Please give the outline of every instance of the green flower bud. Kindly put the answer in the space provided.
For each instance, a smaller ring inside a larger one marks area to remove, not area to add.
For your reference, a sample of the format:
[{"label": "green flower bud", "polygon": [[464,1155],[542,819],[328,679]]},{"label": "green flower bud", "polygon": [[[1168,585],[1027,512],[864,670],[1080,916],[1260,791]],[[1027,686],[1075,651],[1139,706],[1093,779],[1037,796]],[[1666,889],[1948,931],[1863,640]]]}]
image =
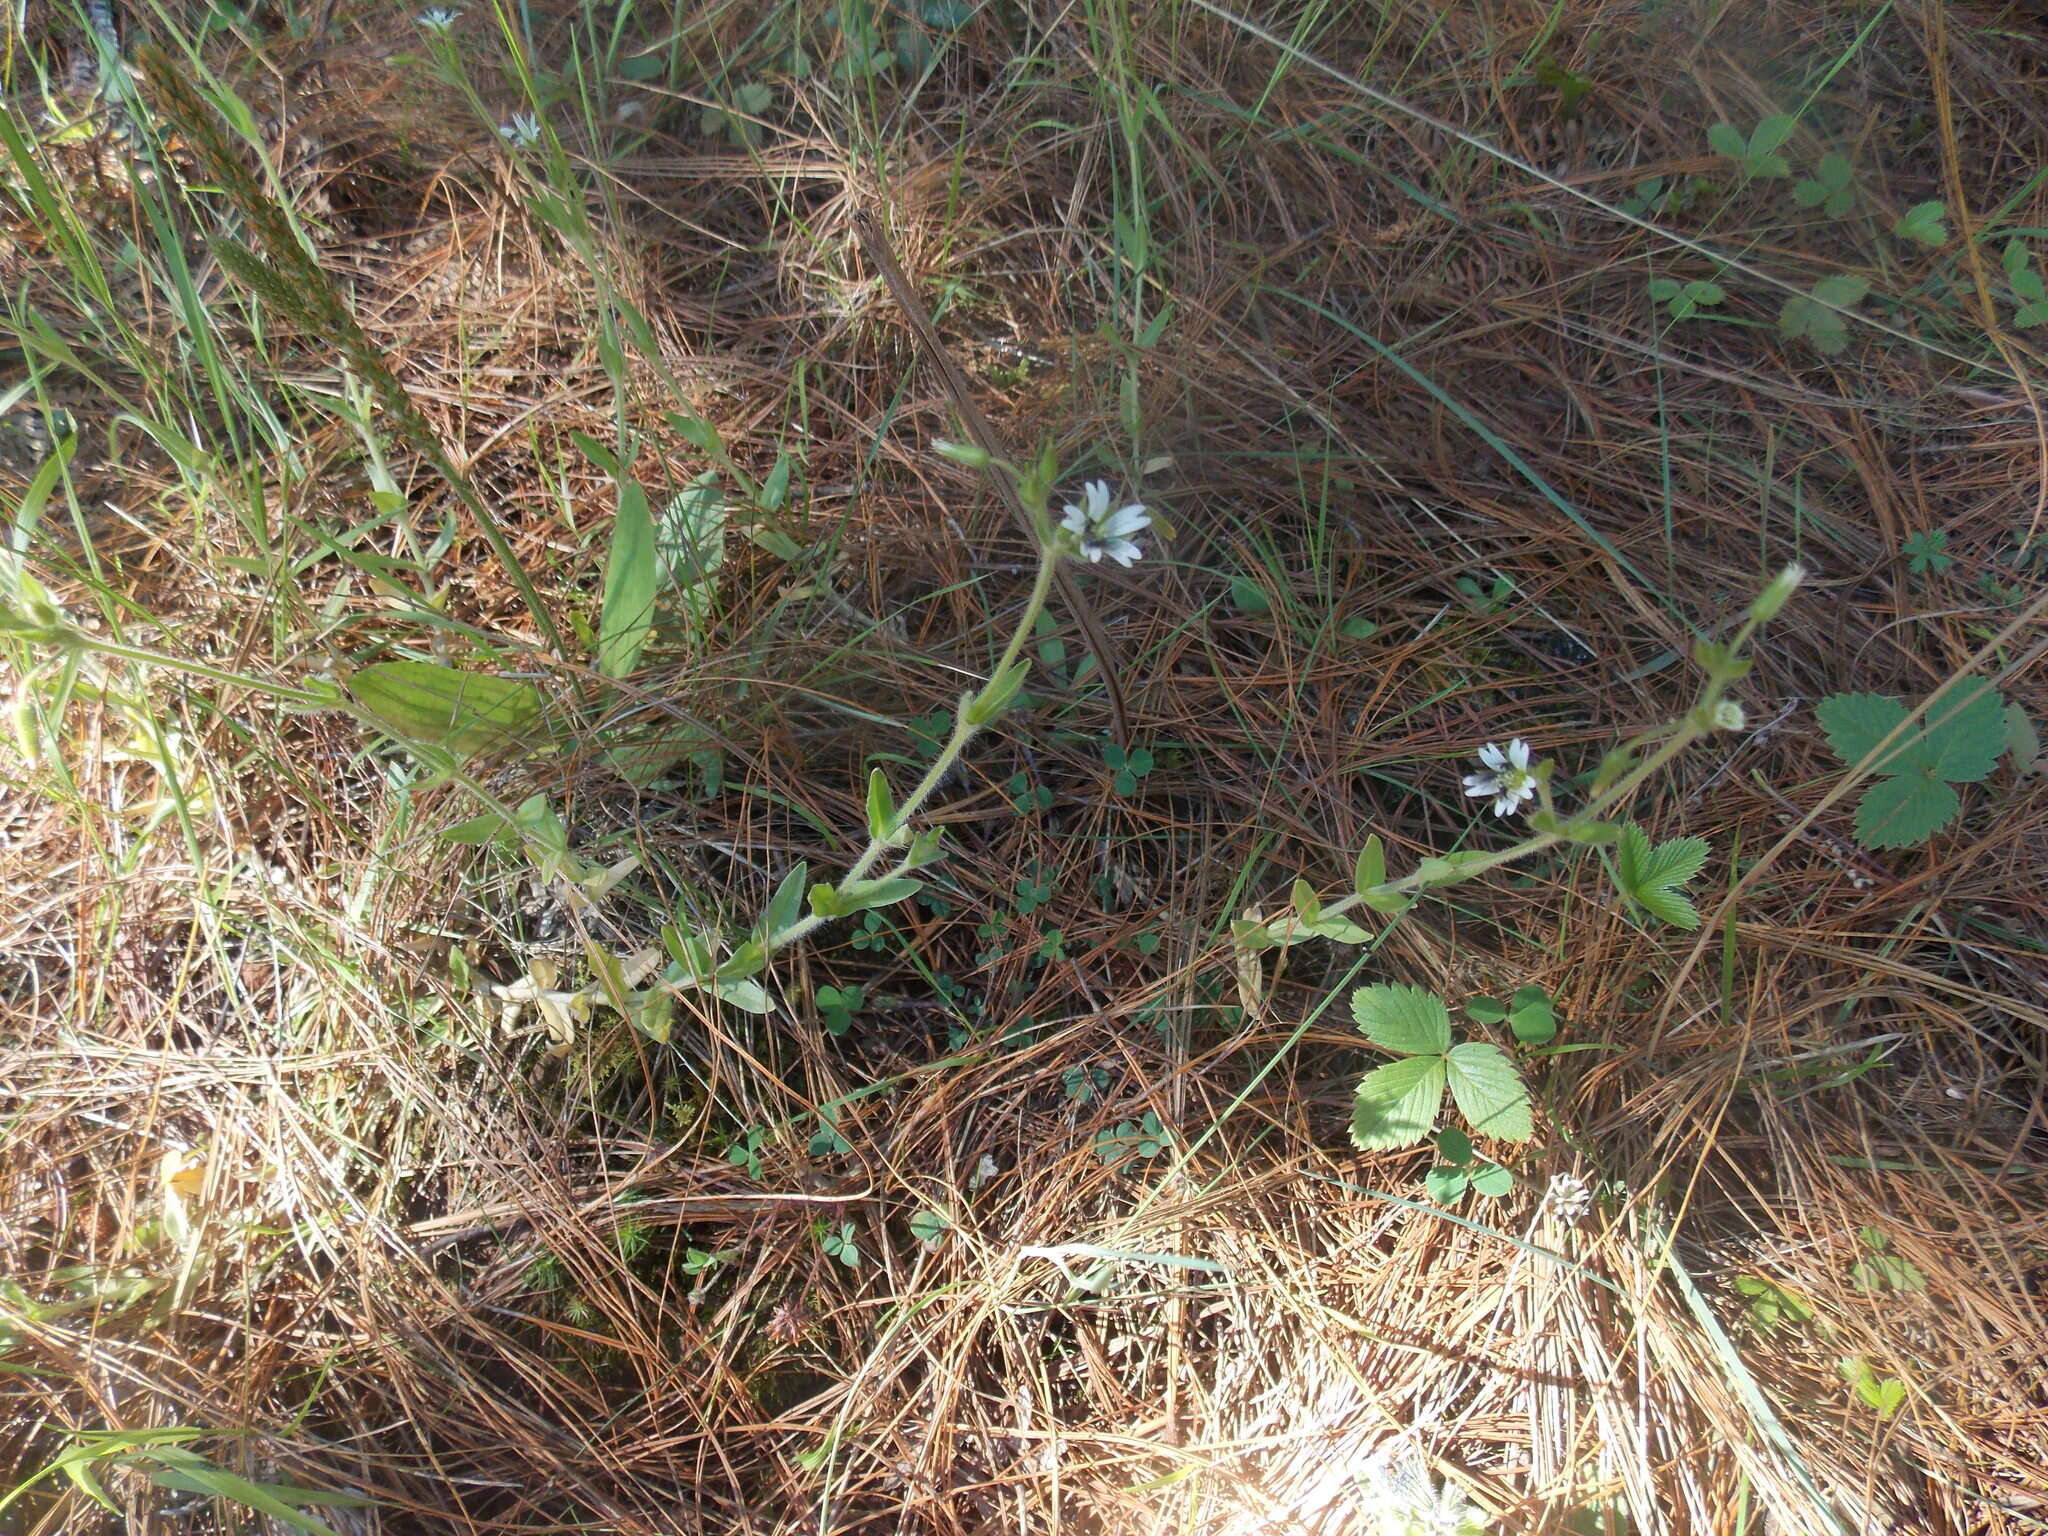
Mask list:
[{"label": "green flower bud", "polygon": [[987,451],[973,444],[961,443],[941,438],[933,440],[932,449],[941,458],[970,469],[981,469],[988,466],[992,457]]},{"label": "green flower bud", "polygon": [[1759,624],[1774,618],[1808,574],[1802,565],[1795,563],[1785,567],[1755,600],[1750,612],[1751,619]]}]

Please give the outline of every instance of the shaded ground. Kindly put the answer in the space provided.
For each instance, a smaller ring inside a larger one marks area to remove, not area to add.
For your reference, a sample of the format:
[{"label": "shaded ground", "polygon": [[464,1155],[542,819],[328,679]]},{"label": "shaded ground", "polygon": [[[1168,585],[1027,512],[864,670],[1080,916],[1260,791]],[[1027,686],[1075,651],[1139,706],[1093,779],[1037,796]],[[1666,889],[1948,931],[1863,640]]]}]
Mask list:
[{"label": "shaded ground", "polygon": [[[100,637],[283,684],[404,657],[537,681],[548,719],[476,774],[503,801],[545,794],[584,860],[638,865],[585,911],[508,852],[443,839],[479,802],[343,711],[289,711],[233,680],[7,642],[17,739],[0,782],[5,1447],[27,1475],[83,1430],[197,1426],[215,1464],[380,1501],[320,1518],[359,1531],[1371,1531],[1370,1453],[1405,1440],[1505,1531],[2024,1532],[2045,1520],[2043,1024],[2048,1022],[2039,776],[2003,761],[1927,844],[1868,853],[1813,705],[1842,690],[1920,698],[1973,665],[2037,719],[2047,443],[2026,277],[2048,240],[2041,21],[1984,7],[1274,7],[1248,22],[1194,5],[978,12],[796,8],[457,16],[445,44],[404,12],[268,13],[214,30],[182,73],[250,108],[231,165],[148,79],[130,136],[59,132],[30,66],[62,67],[63,35],[24,41],[11,148],[4,483],[28,569]],[[698,1004],[660,1046],[600,1009],[560,1047],[491,988],[581,973],[580,931],[625,952],[677,915],[743,928],[794,862],[841,870],[858,847],[868,767],[912,780],[1015,622],[1033,553],[980,480],[929,454],[959,423],[850,228],[872,208],[1001,432],[1142,497],[1161,519],[1141,565],[1082,574],[1129,715],[1131,756],[1070,614],[1036,639],[1032,702],[977,745],[938,801],[953,853],[923,897],[776,960],[768,1018]],[[1812,572],[1739,687],[1750,728],[1695,750],[1631,812],[1656,837],[1710,840],[1698,934],[1645,925],[1617,906],[1597,858],[1543,860],[1245,974],[1226,924],[1305,879],[1341,892],[1369,832],[1398,864],[1503,838],[1459,792],[1479,744],[1524,736],[1567,777],[1693,698],[1689,655],[1792,559]],[[1414,982],[1462,1001],[1544,987],[1576,1048],[1533,1064],[1540,1126],[1504,1199],[1432,1206],[1425,1153],[1356,1154],[1345,1130],[1365,1048],[1343,1002],[1355,980]],[[653,506],[727,508],[709,611],[676,594],[629,684],[592,667],[616,483],[572,434],[612,446],[625,423]],[[263,285],[207,236],[279,257],[281,207],[419,413],[355,392],[372,369],[300,283]],[[105,1530],[226,1530],[219,1508],[112,1470]],[[1785,177],[1716,152],[1708,130],[1794,113]],[[15,1529],[92,1531],[96,1508],[55,1483]],[[625,782],[621,731],[689,754]],[[1847,311],[1783,306],[1845,275],[1868,285]],[[1583,1215],[1544,1197],[1568,1173],[1596,1193]],[[520,138],[522,24],[539,139]],[[70,422],[69,470],[34,478]]]}]

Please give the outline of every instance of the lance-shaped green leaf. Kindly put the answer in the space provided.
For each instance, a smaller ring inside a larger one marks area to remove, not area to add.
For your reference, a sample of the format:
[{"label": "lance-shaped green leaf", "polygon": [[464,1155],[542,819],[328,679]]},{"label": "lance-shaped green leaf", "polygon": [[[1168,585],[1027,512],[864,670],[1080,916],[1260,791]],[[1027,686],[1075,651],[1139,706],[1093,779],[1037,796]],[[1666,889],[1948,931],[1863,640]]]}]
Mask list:
[{"label": "lance-shaped green leaf", "polygon": [[922,881],[893,876],[875,879],[846,882],[839,887],[838,895],[847,912],[875,909],[898,903],[913,895],[922,888]]},{"label": "lance-shaped green leaf", "polygon": [[353,672],[346,681],[357,702],[393,735],[405,741],[445,749],[463,758],[533,745],[544,702],[538,690],[529,682],[464,671],[425,661],[403,660],[375,663]]},{"label": "lance-shaped green leaf", "polygon": [[598,657],[600,673],[609,678],[623,678],[633,671],[653,629],[655,602],[659,573],[652,517],[646,492],[635,482],[621,477],[617,483],[617,506],[606,567],[600,618]]},{"label": "lance-shaped green leaf", "polygon": [[945,856],[942,828],[934,827],[922,830],[913,836],[902,860],[901,868],[907,871],[924,868]]},{"label": "lance-shaped green leaf", "polygon": [[1366,897],[1386,880],[1386,866],[1383,842],[1377,834],[1372,834],[1368,838],[1356,862],[1354,873],[1354,890],[1360,897]]},{"label": "lance-shaped green leaf", "polygon": [[896,808],[885,774],[879,767],[870,770],[866,808],[869,833],[872,840],[885,844],[893,842],[899,829]]},{"label": "lance-shaped green leaf", "polygon": [[961,718],[968,726],[981,727],[992,722],[1008,709],[1021,690],[1030,670],[1030,663],[1020,658],[978,692],[964,697],[961,706]]},{"label": "lance-shaped green leaf", "polygon": [[757,930],[763,937],[773,937],[794,925],[802,915],[808,871],[807,862],[800,861],[779,883],[764,912]]}]

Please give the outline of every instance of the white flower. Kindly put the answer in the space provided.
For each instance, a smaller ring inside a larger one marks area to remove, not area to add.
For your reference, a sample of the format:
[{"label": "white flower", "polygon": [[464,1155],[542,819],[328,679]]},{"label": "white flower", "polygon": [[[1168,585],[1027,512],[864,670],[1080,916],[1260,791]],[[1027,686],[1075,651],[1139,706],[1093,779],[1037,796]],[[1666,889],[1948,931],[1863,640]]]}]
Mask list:
[{"label": "white flower", "polygon": [[1076,554],[1096,563],[1106,556],[1127,568],[1143,551],[1129,536],[1149,526],[1151,519],[1143,504],[1129,504],[1111,512],[1110,507],[1110,489],[1105,481],[1090,481],[1084,487],[1084,506],[1069,504],[1063,509],[1062,528],[1074,536]]},{"label": "white flower", "polygon": [[461,13],[457,10],[443,6],[433,6],[423,11],[416,19],[418,25],[427,31],[445,34],[450,30]]},{"label": "white flower", "polygon": [[1551,1177],[1546,1188],[1544,1201],[1553,1216],[1566,1226],[1575,1225],[1590,1207],[1594,1192],[1585,1180],[1571,1173],[1559,1173]]},{"label": "white flower", "polygon": [[538,144],[542,136],[541,125],[536,114],[518,113],[498,128],[498,134],[509,143],[522,148],[530,148]]},{"label": "white flower", "polygon": [[1504,750],[1494,742],[1486,744],[1477,755],[1487,772],[1465,775],[1463,782],[1466,797],[1492,797],[1494,814],[1503,818],[1517,811],[1537,790],[1537,777],[1530,767],[1530,752],[1526,741],[1515,737]]},{"label": "white flower", "polygon": [[1482,1536],[1490,1529],[1483,1512],[1452,1483],[1437,1485],[1420,1453],[1406,1443],[1396,1447],[1383,1447],[1358,1474],[1368,1513],[1368,1529],[1376,1536]]},{"label": "white flower", "polygon": [[1728,732],[1742,731],[1746,724],[1746,714],[1739,702],[1723,698],[1714,704],[1712,715],[1713,726],[1718,730]]}]

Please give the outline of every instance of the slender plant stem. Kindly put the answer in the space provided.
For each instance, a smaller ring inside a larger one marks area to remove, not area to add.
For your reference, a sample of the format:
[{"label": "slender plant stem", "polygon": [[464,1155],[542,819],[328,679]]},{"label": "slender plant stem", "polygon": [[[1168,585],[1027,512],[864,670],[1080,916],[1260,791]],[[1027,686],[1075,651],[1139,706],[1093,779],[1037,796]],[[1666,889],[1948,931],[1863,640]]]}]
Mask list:
[{"label": "slender plant stem", "polygon": [[[976,706],[986,704],[1016,663],[1047,602],[1065,547],[1056,539],[1043,546],[1034,584],[1017,627],[987,682],[973,694],[964,697],[949,738],[928,770],[896,811],[894,836],[872,836],[840,885],[844,886],[866,879],[891,849],[901,845],[901,833],[955,766],[970,741],[990,722],[975,721]],[[770,954],[806,936],[833,919],[813,913],[762,939],[763,948]],[[901,863],[883,878],[890,878],[903,872]]]}]

